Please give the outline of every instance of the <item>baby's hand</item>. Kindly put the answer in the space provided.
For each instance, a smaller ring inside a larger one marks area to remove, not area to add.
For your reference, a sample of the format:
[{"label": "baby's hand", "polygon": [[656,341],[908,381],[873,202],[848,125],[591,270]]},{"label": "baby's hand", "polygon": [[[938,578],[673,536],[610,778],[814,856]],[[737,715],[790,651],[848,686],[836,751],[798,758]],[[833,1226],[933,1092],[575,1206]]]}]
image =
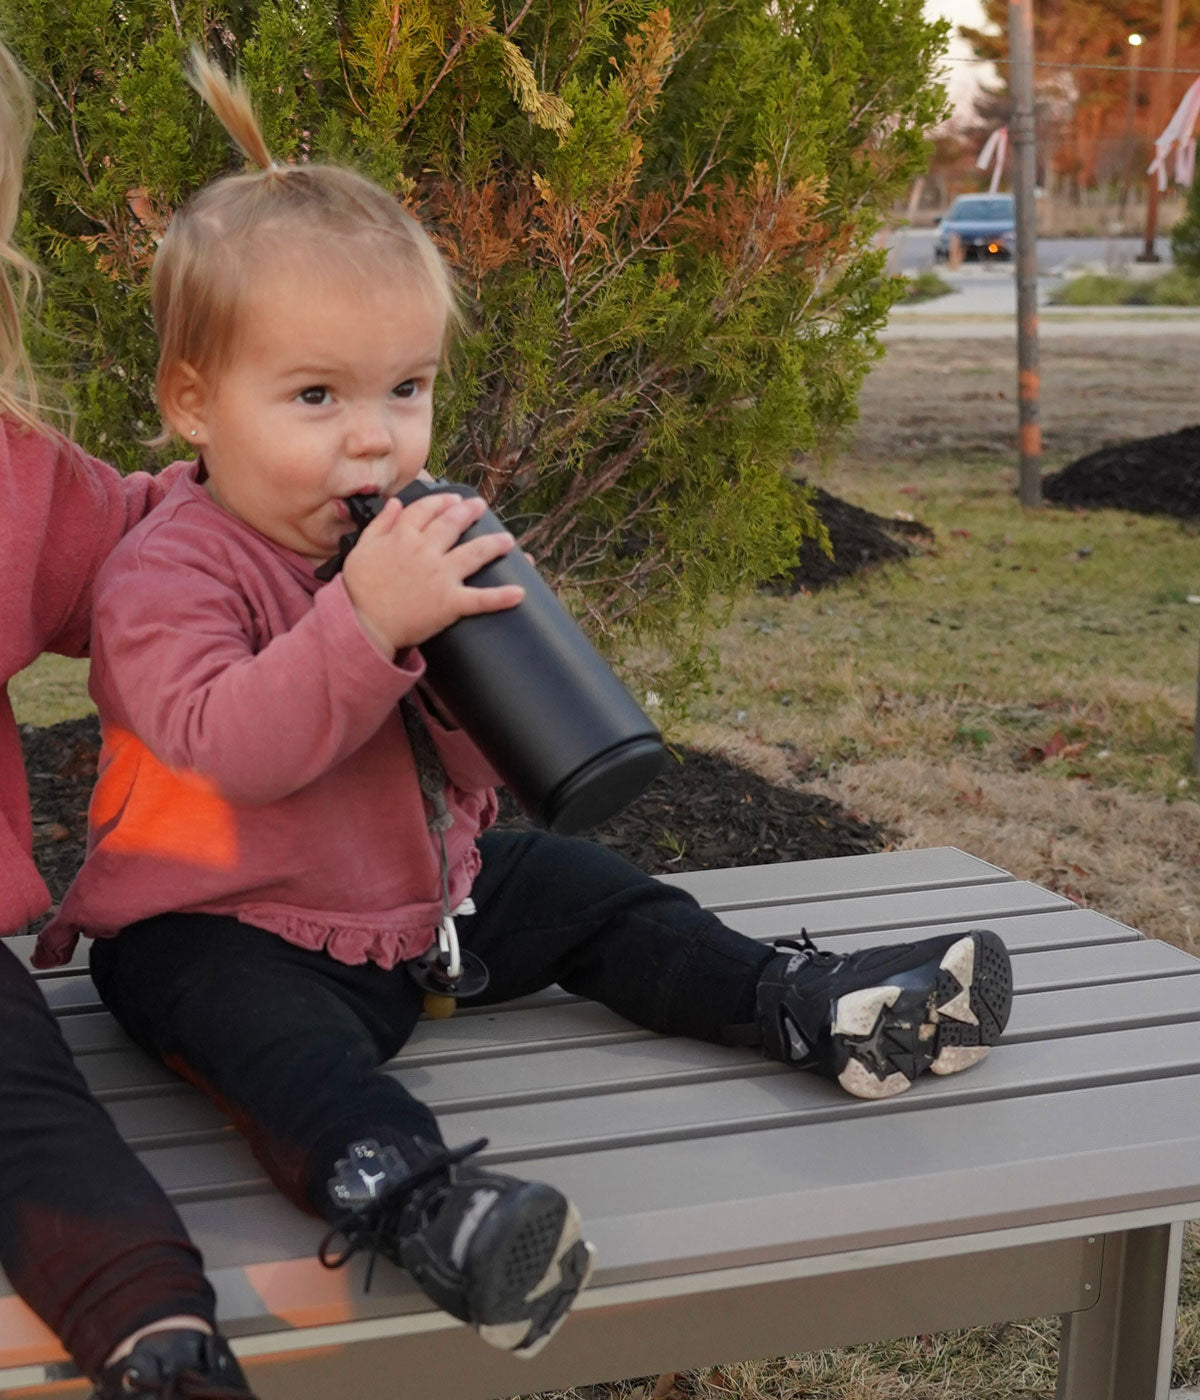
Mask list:
[{"label": "baby's hand", "polygon": [[404,507],[393,497],[367,526],[343,566],[344,583],[365,630],[384,651],[398,651],[417,646],[462,617],[514,608],[524,598],[524,589],[516,585],[478,588],[466,585],[463,581],[513,548],[514,538],[509,533],[489,534],[460,545],[456,541],[487,509],[484,501],[448,493],[432,493]]}]

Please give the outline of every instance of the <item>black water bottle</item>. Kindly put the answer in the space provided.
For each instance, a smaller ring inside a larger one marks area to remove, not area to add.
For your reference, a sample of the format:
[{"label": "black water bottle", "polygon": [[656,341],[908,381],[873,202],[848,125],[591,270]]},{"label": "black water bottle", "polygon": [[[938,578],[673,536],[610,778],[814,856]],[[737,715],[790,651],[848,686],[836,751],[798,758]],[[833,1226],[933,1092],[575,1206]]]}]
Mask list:
[{"label": "black water bottle", "polygon": [[[640,794],[661,769],[666,755],[661,735],[520,550],[515,547],[465,580],[471,586],[521,585],[526,595],[517,608],[462,618],[420,645],[429,688],[485,755],[519,803],[536,823],[559,833],[576,833],[603,823]],[[428,493],[449,492],[468,498],[479,493],[459,483],[414,481],[398,494],[405,505]],[[384,505],[383,497],[357,496],[347,502],[356,525],[361,529]],[[460,543],[487,534],[506,530],[490,509],[461,536]]]}]

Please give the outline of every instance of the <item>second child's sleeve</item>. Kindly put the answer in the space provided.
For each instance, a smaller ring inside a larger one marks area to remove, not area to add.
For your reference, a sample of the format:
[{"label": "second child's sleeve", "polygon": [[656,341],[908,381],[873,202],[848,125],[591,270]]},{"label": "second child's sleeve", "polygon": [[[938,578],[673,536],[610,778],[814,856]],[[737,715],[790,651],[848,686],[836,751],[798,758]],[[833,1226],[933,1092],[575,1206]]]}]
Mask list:
[{"label": "second child's sleeve", "polygon": [[47,650],[79,657],[87,652],[91,630],[92,587],[98,571],[115,545],[163,496],[187,464],[175,463],[156,476],[140,472],[124,477],[106,463],[90,457],[70,443],[48,440],[46,453],[51,470],[40,485],[51,492],[53,507],[46,513],[53,531],[42,554],[42,568],[46,576],[38,580],[36,598],[48,613],[44,623]]},{"label": "second child's sleeve", "polygon": [[205,777],[230,801],[254,805],[273,803],[306,786],[373,736],[400,699],[420,679],[424,665],[415,650],[393,662],[382,655],[362,631],[340,576],[318,591],[313,608],[292,627],[255,651],[249,604],[204,558],[162,559],[145,545],[120,554],[102,574],[96,594],[92,690],[105,719],[135,733],[163,764]]}]

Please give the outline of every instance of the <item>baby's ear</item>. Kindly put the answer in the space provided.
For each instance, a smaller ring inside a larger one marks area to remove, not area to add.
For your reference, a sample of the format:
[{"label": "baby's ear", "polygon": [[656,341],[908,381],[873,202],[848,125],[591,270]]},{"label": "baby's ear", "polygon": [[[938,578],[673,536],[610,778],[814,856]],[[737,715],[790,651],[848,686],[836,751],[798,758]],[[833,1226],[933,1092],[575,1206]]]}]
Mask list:
[{"label": "baby's ear", "polygon": [[180,360],[165,368],[159,377],[158,392],[162,414],[173,429],[192,446],[201,447],[206,446],[209,397],[204,377],[190,363]]}]

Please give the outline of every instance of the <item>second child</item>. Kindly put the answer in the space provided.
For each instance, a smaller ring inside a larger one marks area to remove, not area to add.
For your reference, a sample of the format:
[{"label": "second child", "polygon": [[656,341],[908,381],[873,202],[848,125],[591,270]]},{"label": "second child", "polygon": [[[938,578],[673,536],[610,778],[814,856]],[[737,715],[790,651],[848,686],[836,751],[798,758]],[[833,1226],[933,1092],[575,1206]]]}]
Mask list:
[{"label": "second child", "polygon": [[[598,845],[540,833],[492,832],[495,775],[464,733],[423,694],[421,644],[461,616],[521,605],[519,588],[472,588],[464,580],[513,545],[508,535],[457,543],[482,506],[443,494],[384,507],[331,582],[316,575],[349,528],[348,496],[396,493],[422,471],[430,448],[433,390],[455,304],[451,280],[429,236],[385,191],[344,168],[273,163],[244,94],[201,60],[196,83],[257,169],[214,181],[176,215],[155,259],[154,304],[161,345],[158,391],[165,419],[198,453],[161,506],[119,546],[98,579],[91,687],[102,719],[103,747],[85,866],[39,945],[42,966],[68,959],[79,932],[92,937],[92,970],[102,996],[132,1037],[226,1106],[274,1183],[296,1204],[408,1269],[432,1299],[498,1346],[532,1356],[562,1321],[592,1267],[578,1212],[555,1187],[491,1171],[472,1147],[447,1147],[431,1110],[380,1068],[411,1036],[423,1003],[409,966],[430,948],[447,906],[458,911],[462,947],[485,964],[492,980],[474,1004],[519,998],[556,983],[657,1032],[748,1046],[873,1099],[904,1091],[921,1072],[950,1073],[976,1063],[998,1039],[1009,1014],[1012,976],[1001,940],[981,929],[839,957],[804,943],[767,947],[729,929],[684,893],[647,877]],[[413,737],[435,756],[446,819],[434,822],[421,788],[432,760],[415,757]]]}]

